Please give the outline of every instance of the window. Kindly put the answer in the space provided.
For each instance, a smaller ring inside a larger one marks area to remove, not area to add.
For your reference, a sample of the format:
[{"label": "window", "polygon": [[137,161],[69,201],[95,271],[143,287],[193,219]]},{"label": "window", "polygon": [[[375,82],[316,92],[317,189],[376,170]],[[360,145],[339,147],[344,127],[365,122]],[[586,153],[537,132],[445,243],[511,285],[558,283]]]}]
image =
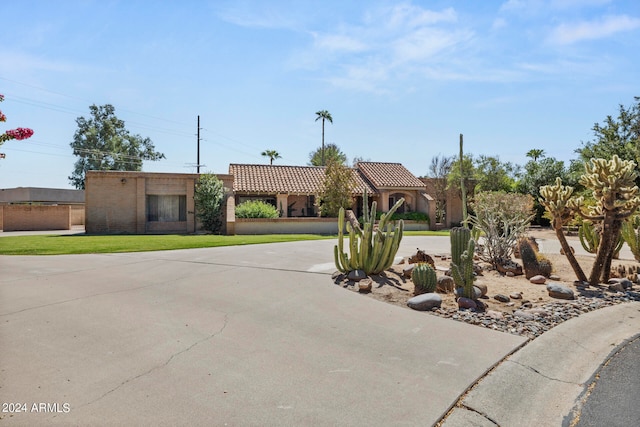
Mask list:
[{"label": "window", "polygon": [[152,222],[175,222],[186,221],[186,195],[147,195],[147,221]]}]

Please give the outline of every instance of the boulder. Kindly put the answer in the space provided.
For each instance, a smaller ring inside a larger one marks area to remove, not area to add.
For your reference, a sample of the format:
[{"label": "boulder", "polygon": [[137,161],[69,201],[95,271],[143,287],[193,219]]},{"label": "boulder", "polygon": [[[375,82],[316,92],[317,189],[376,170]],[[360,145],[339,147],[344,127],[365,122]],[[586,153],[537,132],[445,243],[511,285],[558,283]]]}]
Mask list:
[{"label": "boulder", "polygon": [[455,288],[455,284],[453,278],[449,276],[445,275],[444,275],[437,278],[437,283],[436,292],[445,293],[450,293],[454,292]]},{"label": "boulder", "polygon": [[361,280],[358,282],[358,288],[359,292],[366,293],[371,292],[373,280],[370,278],[366,278]]},{"label": "boulder", "polygon": [[541,275],[535,275],[529,279],[530,282],[534,284],[545,284],[546,280],[547,280],[545,276]]},{"label": "boulder", "polygon": [[411,264],[422,263],[426,263],[430,265],[431,267],[435,269],[435,263],[432,257],[429,255],[424,251],[418,248],[416,253],[410,257],[409,256],[408,263]]},{"label": "boulder", "polygon": [[462,297],[460,299],[459,297],[457,302],[460,309],[476,309],[477,305],[475,301],[471,299]]},{"label": "boulder", "polygon": [[363,270],[362,270],[356,269],[358,270],[353,270],[348,273],[348,279],[352,281],[359,281],[367,277],[367,276]]},{"label": "boulder", "polygon": [[609,291],[616,292],[624,292],[625,289],[622,283],[618,282],[614,282],[614,283],[609,284],[608,289]]},{"label": "boulder", "polygon": [[406,264],[403,268],[403,276],[406,278],[411,278],[412,276],[412,272],[415,267],[415,264],[408,263],[410,264]]},{"label": "boulder", "polygon": [[[473,287],[474,291],[474,299],[478,299],[482,296],[482,292],[481,289],[475,286]],[[459,287],[455,289],[455,295],[459,297],[462,297],[463,293],[463,288]]]},{"label": "boulder", "polygon": [[510,302],[510,298],[507,296],[502,294],[498,294],[494,296],[494,299],[500,302],[501,302],[505,303]]},{"label": "boulder", "polygon": [[440,307],[442,302],[442,298],[438,294],[434,293],[426,293],[411,298],[407,301],[407,305],[411,308],[415,310],[422,311],[427,311]]},{"label": "boulder", "polygon": [[481,292],[481,297],[486,295],[488,291],[487,286],[487,285],[481,282],[477,281],[474,283],[474,287],[478,288]]},{"label": "boulder", "polygon": [[522,293],[518,292],[514,292],[509,295],[509,297],[512,299],[522,299]]},{"label": "boulder", "polygon": [[614,285],[620,284],[623,291],[627,289],[631,289],[633,286],[633,282],[627,278],[613,278],[608,281],[608,284],[613,285]]},{"label": "boulder", "polygon": [[575,297],[573,290],[565,286],[555,283],[549,283],[546,288],[550,297],[560,299],[572,300],[576,298]]}]

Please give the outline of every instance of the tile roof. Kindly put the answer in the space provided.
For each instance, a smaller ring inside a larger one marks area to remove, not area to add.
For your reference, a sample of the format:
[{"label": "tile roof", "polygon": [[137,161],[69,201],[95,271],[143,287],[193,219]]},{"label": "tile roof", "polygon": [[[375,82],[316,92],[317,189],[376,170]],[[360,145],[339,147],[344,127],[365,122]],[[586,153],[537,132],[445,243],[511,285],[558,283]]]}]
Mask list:
[{"label": "tile roof", "polygon": [[392,187],[405,188],[425,188],[425,184],[405,168],[402,164],[398,163],[368,162],[359,162],[356,166],[361,172],[371,183],[375,187],[379,189]]},{"label": "tile roof", "polygon": [[[286,193],[304,195],[315,194],[322,185],[325,175],[325,167],[303,166],[265,165],[248,164],[230,164],[228,172],[234,176],[233,191],[242,193],[267,194]],[[377,192],[356,170],[352,169],[355,183],[354,194],[363,194],[365,187],[369,193]]]}]

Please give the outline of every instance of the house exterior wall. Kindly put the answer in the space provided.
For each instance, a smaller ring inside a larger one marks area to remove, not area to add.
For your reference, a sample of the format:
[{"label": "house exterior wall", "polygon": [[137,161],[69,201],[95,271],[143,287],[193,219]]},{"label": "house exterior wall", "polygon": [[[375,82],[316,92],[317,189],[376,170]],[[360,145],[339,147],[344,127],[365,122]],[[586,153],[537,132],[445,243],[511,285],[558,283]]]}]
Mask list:
[{"label": "house exterior wall", "polygon": [[330,235],[337,234],[338,230],[338,222],[337,218],[300,217],[298,218],[292,217],[290,218],[276,218],[272,219],[264,218],[239,218],[235,219],[235,234],[242,235],[281,234],[321,234]]},{"label": "house exterior wall", "polygon": [[85,212],[84,205],[80,206],[76,205],[70,205],[70,220],[72,226],[84,226],[85,222]]},{"label": "house exterior wall", "polygon": [[[134,234],[157,233],[194,233],[200,229],[195,216],[194,190],[199,174],[184,174],[102,171],[89,171],[86,175],[85,187],[86,211],[86,232],[90,234]],[[165,196],[186,196],[186,220],[169,222],[155,221],[148,221],[147,214],[148,195]],[[233,187],[233,177],[229,175],[218,175],[227,190]],[[229,206],[225,199],[227,209],[223,209],[223,228],[229,213]]]},{"label": "house exterior wall", "polygon": [[15,205],[2,206],[2,220],[0,221],[3,231],[29,231],[52,230],[67,230],[71,228],[70,206]]}]

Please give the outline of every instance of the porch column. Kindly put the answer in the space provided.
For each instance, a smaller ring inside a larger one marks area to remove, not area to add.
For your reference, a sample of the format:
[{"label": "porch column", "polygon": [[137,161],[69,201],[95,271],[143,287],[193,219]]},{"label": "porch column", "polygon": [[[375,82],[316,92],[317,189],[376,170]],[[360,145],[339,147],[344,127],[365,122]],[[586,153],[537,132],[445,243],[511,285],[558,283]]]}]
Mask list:
[{"label": "porch column", "polygon": [[388,191],[381,191],[380,194],[380,202],[379,206],[380,206],[379,210],[382,212],[387,212],[390,208],[389,204],[389,200],[390,192]]},{"label": "porch column", "polygon": [[286,193],[280,193],[278,194],[277,195],[276,203],[277,205],[277,209],[282,212],[282,217],[287,217],[288,215],[288,194]]}]

